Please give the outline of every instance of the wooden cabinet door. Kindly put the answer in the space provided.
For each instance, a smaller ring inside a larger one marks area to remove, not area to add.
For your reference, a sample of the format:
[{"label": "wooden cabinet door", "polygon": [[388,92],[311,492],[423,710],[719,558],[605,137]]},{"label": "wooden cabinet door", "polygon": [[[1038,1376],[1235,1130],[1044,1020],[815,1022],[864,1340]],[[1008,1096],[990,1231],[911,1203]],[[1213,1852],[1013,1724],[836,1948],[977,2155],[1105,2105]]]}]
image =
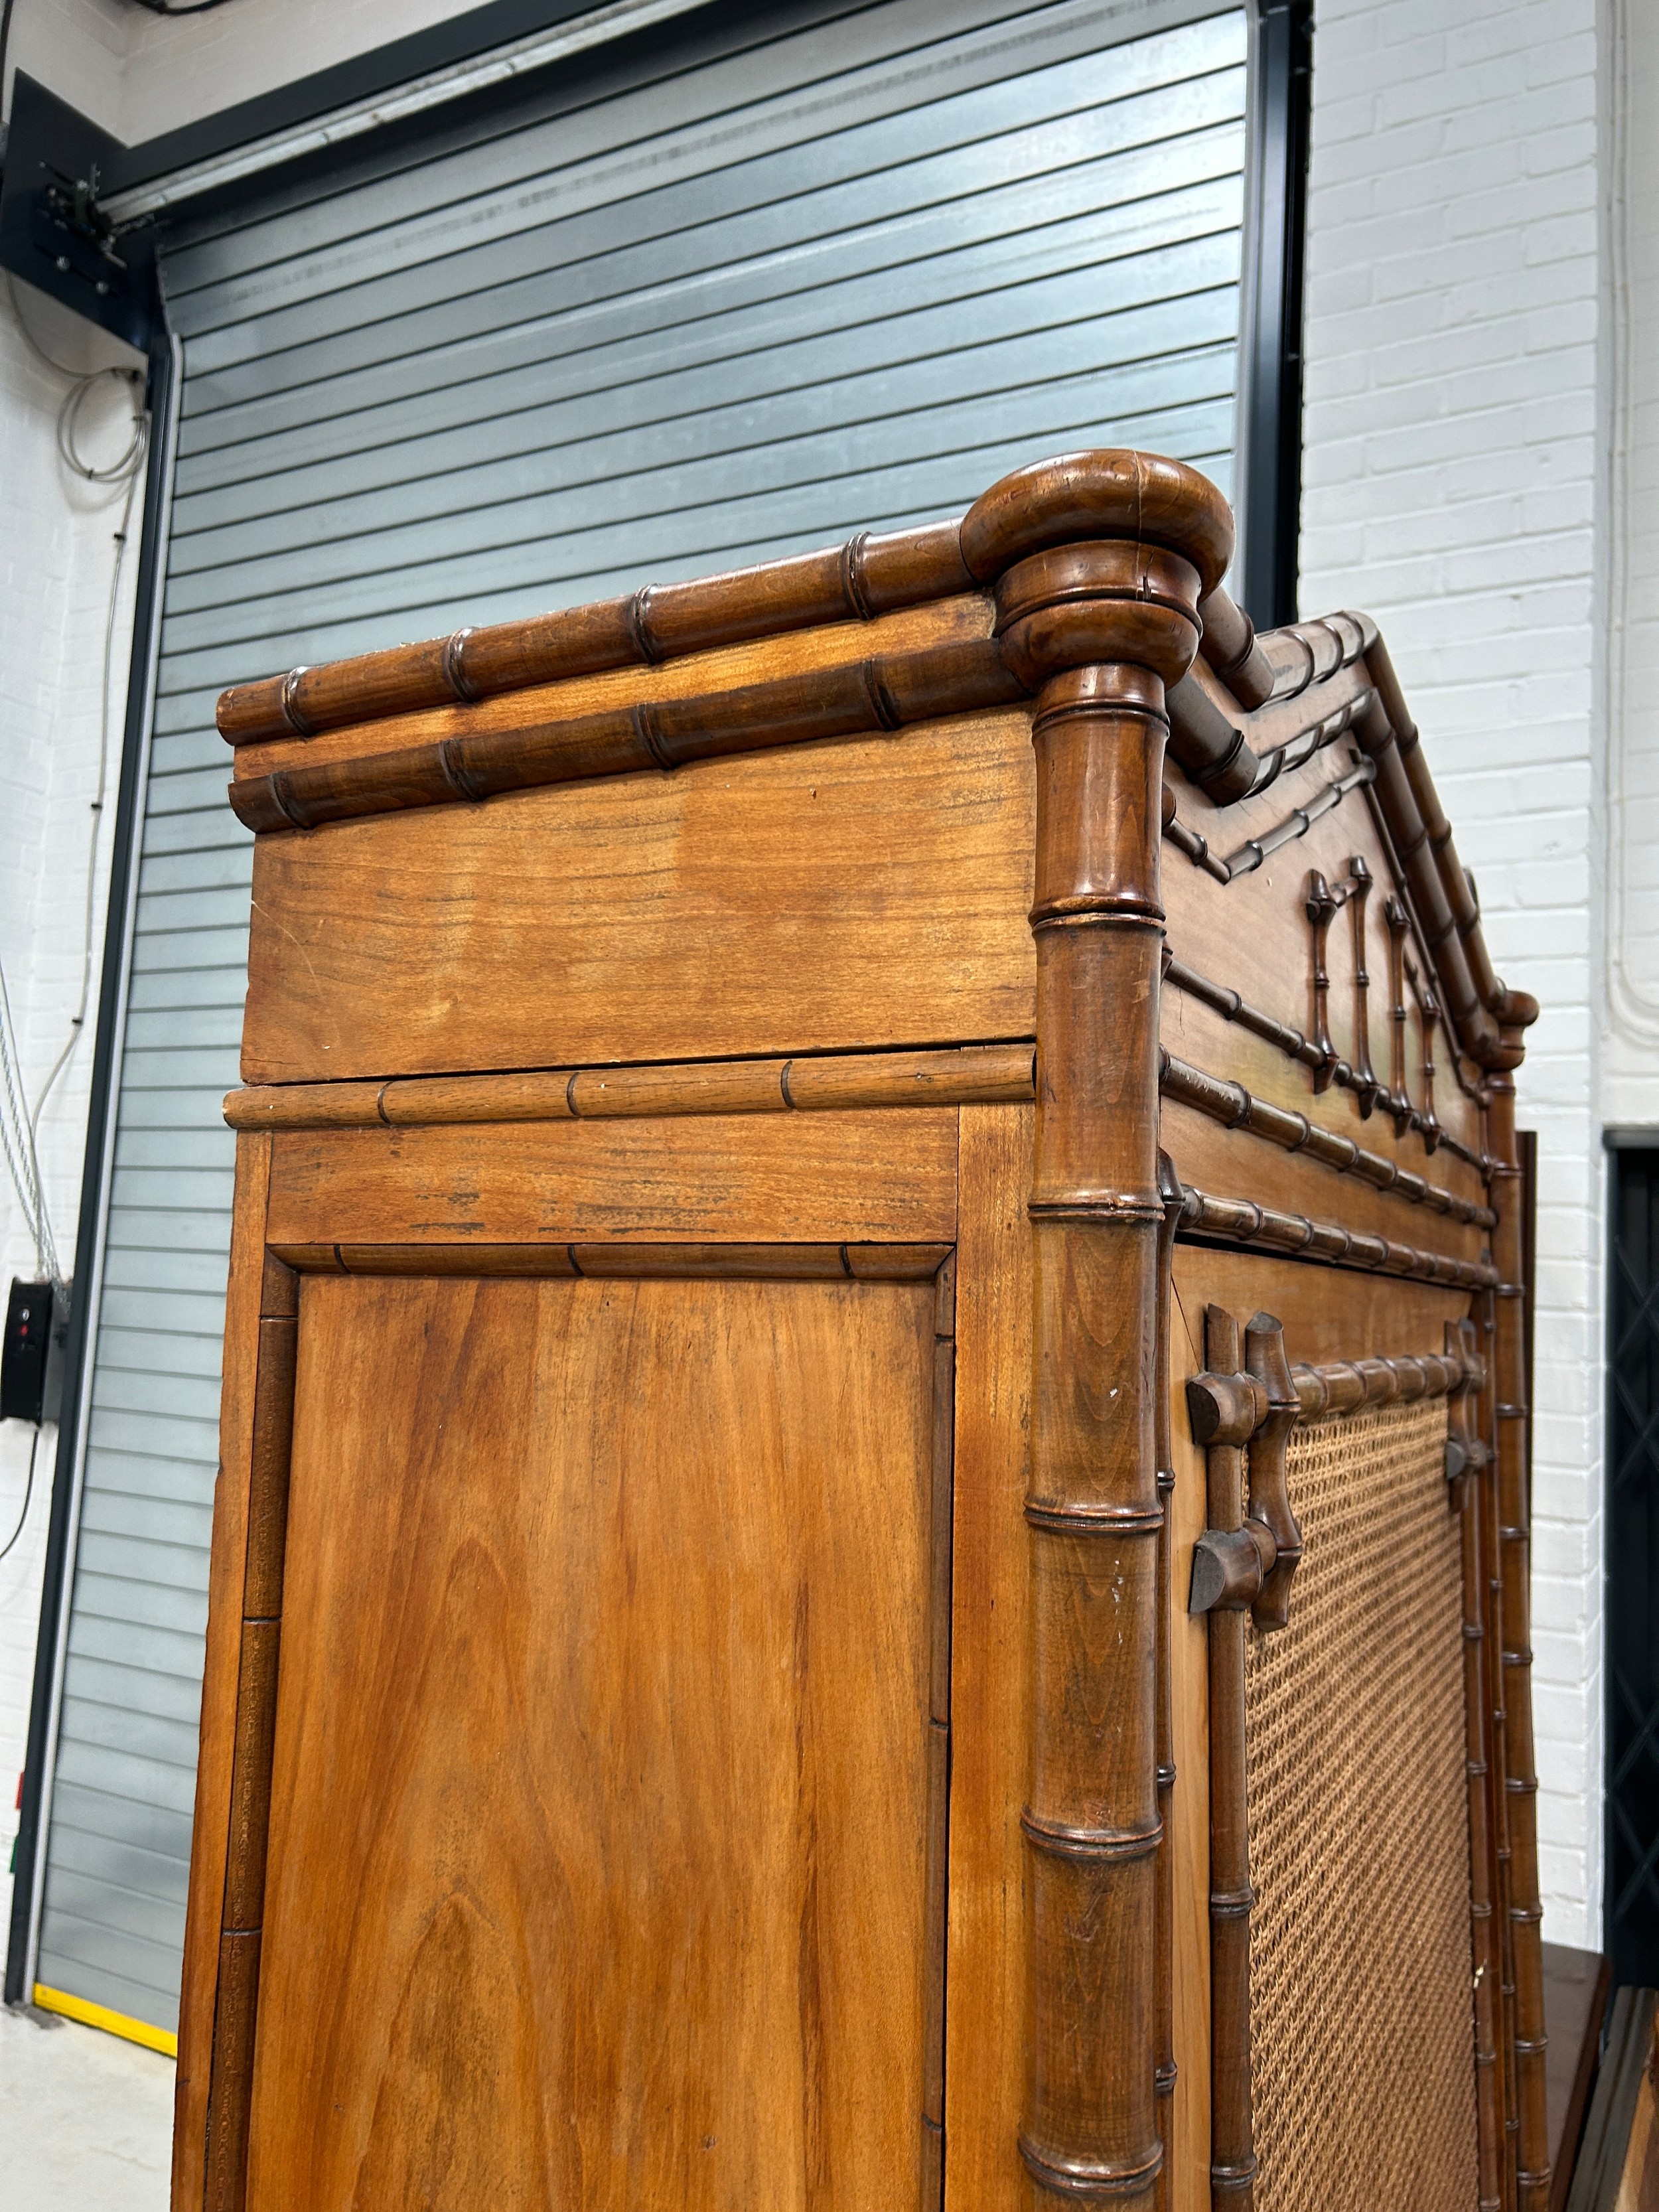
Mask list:
[{"label": "wooden cabinet door", "polygon": [[921,2185],[930,1960],[928,1869],[934,1303],[932,1281],[516,1280],[405,1276],[302,1283],[247,2194],[252,2208],[777,2207],[915,2203]]}]

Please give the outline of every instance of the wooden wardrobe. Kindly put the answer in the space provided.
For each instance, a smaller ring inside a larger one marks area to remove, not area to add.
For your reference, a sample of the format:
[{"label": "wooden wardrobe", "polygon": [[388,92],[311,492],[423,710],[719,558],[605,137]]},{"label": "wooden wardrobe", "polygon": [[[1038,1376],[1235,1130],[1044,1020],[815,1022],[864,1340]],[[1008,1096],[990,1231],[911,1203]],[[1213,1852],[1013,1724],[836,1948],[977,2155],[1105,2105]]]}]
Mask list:
[{"label": "wooden wardrobe", "polygon": [[1102,450],[1021,469],[954,521],[238,687],[220,702],[237,816],[257,832],[223,1411],[178,2089],[175,2212],[994,2212],[1070,2204],[1176,2212],[1545,2212],[1549,2187],[1528,1668],[1525,1298],[1513,1075],[1536,1004],[1497,981],[1420,744],[1375,626],[1347,613],[1259,636],[1224,591],[1232,518],[1206,480],[1169,459]]}]

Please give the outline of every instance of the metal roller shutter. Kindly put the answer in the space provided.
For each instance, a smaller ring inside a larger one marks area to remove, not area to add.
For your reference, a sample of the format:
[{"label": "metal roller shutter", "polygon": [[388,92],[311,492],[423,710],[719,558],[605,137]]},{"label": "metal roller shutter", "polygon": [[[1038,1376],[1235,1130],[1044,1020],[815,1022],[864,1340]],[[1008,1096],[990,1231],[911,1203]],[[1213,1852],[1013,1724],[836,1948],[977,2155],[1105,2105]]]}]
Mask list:
[{"label": "metal roller shutter", "polygon": [[289,183],[167,239],[163,275],[186,371],[108,1236],[47,1854],[38,1979],[164,2028],[175,2027],[197,1737],[233,1151],[219,1101],[237,1079],[250,848],[223,802],[228,761],[211,718],[223,685],[275,671],[957,511],[1009,465],[1078,443],[1135,442],[1194,460],[1229,486],[1238,307],[1246,52],[1243,10],[1084,0],[1020,10],[988,0],[890,0],[878,7],[711,11],[599,53],[489,116],[453,113],[416,143],[358,153],[322,182]]}]

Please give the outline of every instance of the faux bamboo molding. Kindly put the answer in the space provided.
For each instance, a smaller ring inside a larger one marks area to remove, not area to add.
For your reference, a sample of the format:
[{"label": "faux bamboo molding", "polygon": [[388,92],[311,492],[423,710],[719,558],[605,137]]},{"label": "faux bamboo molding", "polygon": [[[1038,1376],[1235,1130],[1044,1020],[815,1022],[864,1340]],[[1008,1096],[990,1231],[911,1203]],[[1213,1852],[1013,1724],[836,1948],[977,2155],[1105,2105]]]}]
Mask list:
[{"label": "faux bamboo molding", "polygon": [[1374,1358],[1314,1365],[1298,1364],[1289,1370],[1304,1423],[1359,1413],[1377,1407],[1453,1395],[1479,1386],[1484,1377],[1484,1364],[1472,1354],[1449,1351],[1445,1353]]},{"label": "faux bamboo molding", "polygon": [[692,1115],[834,1110],[880,1107],[1029,1102],[1035,1096],[1034,1048],[1030,1042],[907,1053],[802,1056],[757,1060],[544,1070],[507,1073],[309,1085],[252,1086],[230,1092],[224,1101],[224,1118],[232,1127],[291,1130]]},{"label": "faux bamboo molding", "polygon": [[[1551,2172],[1546,2089],[1546,2035],[1535,1812],[1537,1790],[1530,1696],[1529,1535],[1526,1435],[1528,1419],[1521,1174],[1516,1136],[1514,1082],[1505,1070],[1492,1082],[1492,1139],[1495,1159],[1492,1189],[1499,1218],[1492,1243],[1498,1273],[1494,1285],[1492,1399],[1501,1584],[1501,1679],[1508,1865],[1506,1983],[1512,1980],[1516,2212],[1547,2212]],[[1504,1049],[1520,1048],[1518,1028],[1505,1027]]]},{"label": "faux bamboo molding", "polygon": [[1164,1208],[1158,1249],[1158,1282],[1155,1363],[1155,1447],[1158,1490],[1162,1513],[1158,1539],[1155,1674],[1157,1778],[1158,1826],[1154,1955],[1154,2082],[1158,2105],[1158,2132],[1165,2154],[1155,2183],[1154,2212],[1167,2212],[1170,2198],[1170,2120],[1177,2075],[1174,2035],[1174,1869],[1171,1811],[1177,1774],[1175,1761],[1171,1641],[1172,1503],[1176,1483],[1171,1434],[1170,1382],[1170,1312],[1175,1234],[1184,1195],[1168,1154],[1158,1153],[1158,1184]]},{"label": "faux bamboo molding", "polygon": [[1310,1122],[1304,1115],[1257,1099],[1242,1085],[1199,1069],[1165,1053],[1161,1055],[1161,1085],[1164,1094],[1193,1108],[1227,1127],[1244,1129],[1290,1152],[1301,1152],[1345,1175],[1470,1225],[1491,1227],[1497,1219],[1492,1210],[1400,1167],[1397,1163],[1360,1147],[1355,1141]]},{"label": "faux bamboo molding", "polygon": [[1211,1196],[1188,1185],[1179,1233],[1273,1250],[1283,1255],[1477,1290],[1490,1289],[1498,1280],[1496,1269],[1486,1261],[1474,1262],[1407,1246],[1244,1200]]},{"label": "faux bamboo molding", "polygon": [[211,2051],[205,2151],[204,2212],[240,2212],[245,2203],[271,1780],[298,1333],[298,1281],[289,1268],[267,1257],[262,1291],[252,1428],[252,1448],[228,1853],[220,1938],[220,1983]]},{"label": "faux bamboo molding", "polygon": [[[1304,1036],[1302,1031],[1243,1000],[1238,993],[1212,981],[1171,956],[1165,955],[1165,980],[1185,994],[1194,997],[1224,1018],[1273,1046],[1299,1065],[1316,1072],[1326,1057],[1318,1045]],[[1437,1146],[1475,1168],[1484,1177],[1490,1175],[1491,1159],[1441,1131]],[[1334,1079],[1340,1087],[1356,1088],[1357,1078],[1346,1062],[1337,1061]],[[1416,1125],[1415,1111],[1406,1100],[1404,1127]]]},{"label": "faux bamboo molding", "polygon": [[[1245,1524],[1243,1492],[1245,1446],[1267,1411],[1267,1390],[1255,1377],[1239,1370],[1240,1335],[1237,1322],[1224,1309],[1212,1305],[1205,1316],[1206,1372],[1188,1380],[1188,1400],[1194,1438],[1206,1451],[1206,1532],[1195,1557],[1192,1610],[1207,1612],[1209,1652],[1212,2203],[1217,2212],[1251,2212],[1255,2172],[1250,2077],[1249,1917],[1254,1900],[1249,1875],[1245,1697],[1245,1607],[1260,1588],[1263,1561]],[[1247,1556],[1255,1565],[1254,1586],[1248,1571],[1235,1578],[1227,1570]],[[1223,1586],[1211,1588],[1218,1570]]]},{"label": "faux bamboo molding", "polygon": [[1474,1402],[1486,1382],[1485,1365],[1476,1356],[1474,1326],[1468,1321],[1445,1327],[1446,1358],[1457,1360],[1462,1372],[1449,1393],[1448,1474],[1455,1450],[1463,1465],[1453,1476],[1452,1487],[1461,1517],[1461,1571],[1464,1662],[1465,1743],[1470,1870],[1470,1912],[1475,2053],[1479,2212],[1498,2212],[1503,2203],[1505,2142],[1498,2055],[1501,1954],[1494,1917],[1489,1712],[1486,1691],[1486,1596],[1481,1497],[1489,1454],[1475,1434]]},{"label": "faux bamboo molding", "polygon": [[934,1279],[952,1257],[947,1245],[611,1242],[495,1244],[286,1244],[271,1247],[273,1256],[295,1273],[374,1276],[452,1276],[527,1279],[838,1280],[865,1282],[917,1282]]},{"label": "faux bamboo molding", "polygon": [[1244,1365],[1265,1393],[1267,1409],[1250,1440],[1248,1462],[1248,1518],[1264,1526],[1273,1539],[1273,1556],[1251,1609],[1255,1626],[1265,1634],[1286,1626],[1291,1582],[1303,1554],[1302,1534],[1290,1502],[1285,1463],[1291,1434],[1300,1415],[1300,1404],[1285,1355],[1282,1324],[1272,1316],[1260,1312],[1246,1326]]},{"label": "faux bamboo molding", "polygon": [[530,729],[478,732],[407,750],[295,767],[230,784],[230,805],[246,827],[264,834],[313,829],[331,822],[413,808],[483,800],[514,791],[597,777],[673,769],[696,761],[831,738],[880,733],[945,715],[1024,702],[1025,688],[1005,665],[994,641],[981,640],[872,659],[700,696],[672,699],[555,720]]},{"label": "faux bamboo molding", "polygon": [[860,533],[842,545],[687,583],[647,586],[633,594],[522,621],[458,631],[447,639],[398,647],[232,688],[222,696],[216,714],[221,733],[233,744],[313,734],[367,720],[482,699],[566,678],[663,661],[767,635],[852,621],[970,591],[975,582],[963,563],[957,522],[880,535]]},{"label": "faux bamboo molding", "polygon": [[[1166,1225],[1157,1155],[1159,988],[1164,919],[1158,877],[1165,690],[1186,673],[1198,641],[1197,596],[1217,582],[1231,551],[1231,517],[1209,485],[1175,464],[1137,465],[1113,483],[1061,465],[1008,480],[969,514],[963,553],[976,574],[1000,571],[1069,538],[1107,538],[1102,494],[1133,496],[1133,549],[1092,562],[1086,625],[1052,619],[1071,586],[1064,566],[1026,565],[1007,606],[1023,666],[1042,683],[1033,726],[1036,773],[1036,898],[1038,1072],[1031,1217],[1035,1274],[1030,1490],[1033,1653],[1030,1790],[1023,1824],[1030,1851],[1028,2075],[1020,2151],[1037,2191],[1062,2201],[1097,2195],[1150,2212],[1164,2151],[1158,2132],[1155,1995],[1158,1815],[1156,1673],[1159,1500],[1156,1422],[1159,1238]],[[1151,544],[1181,557],[1154,569],[1141,549]],[[1071,666],[1065,657],[1079,638],[1098,659]],[[1157,574],[1160,596],[1143,596],[1138,580]]]},{"label": "faux bamboo molding", "polygon": [[[309,736],[361,722],[483,699],[574,676],[661,662],[755,638],[873,617],[969,592],[1022,554],[1078,536],[1120,537],[1180,550],[1191,536],[1189,472],[1174,463],[1125,452],[1087,452],[1043,463],[1002,480],[962,519],[886,534],[859,533],[842,545],[686,583],[659,586],[573,610],[479,629],[234,687],[221,696],[216,719],[231,744]],[[1246,708],[1267,703],[1276,680],[1248,618],[1221,587],[1215,553],[1232,538],[1225,502],[1207,484],[1201,566],[1207,579],[1200,607],[1210,665]]]},{"label": "faux bamboo molding", "polygon": [[[1513,1065],[1521,1048],[1499,1036],[1536,1018],[1535,1002],[1500,985],[1480,933],[1478,901],[1459,860],[1382,641],[1365,618],[1342,613],[1260,639],[1221,587],[1222,553],[1233,541],[1226,501],[1196,472],[1159,457],[1103,448],[1042,461],[1000,480],[961,519],[690,584],[647,587],[629,597],[233,687],[219,701],[218,726],[231,744],[297,738],[428,708],[459,706],[559,678],[641,664],[799,628],[858,620],[991,584],[1001,597],[1002,641],[886,659],[753,689],[743,725],[721,718],[710,701],[666,702],[514,733],[472,733],[404,753],[287,770],[234,786],[232,803],[247,825],[269,835],[398,807],[443,804],[588,775],[637,772],[731,751],[859,733],[1018,699],[1043,655],[1038,631],[1068,633],[1054,665],[1084,666],[1097,659],[1091,625],[1121,620],[1124,600],[1096,574],[1102,547],[1118,543],[1179,599],[1168,556],[1197,574],[1193,629],[1208,629],[1211,668],[1243,714],[1234,721],[1204,690],[1170,678],[1170,749],[1198,787],[1220,804],[1262,788],[1316,748],[1322,716],[1259,760],[1250,744],[1250,715],[1321,688],[1363,659],[1371,689],[1342,708],[1376,776],[1375,804],[1400,861],[1458,1040],[1480,1066]],[[1295,836],[1297,809],[1274,836]],[[1042,606],[1023,605],[1030,585]]]}]

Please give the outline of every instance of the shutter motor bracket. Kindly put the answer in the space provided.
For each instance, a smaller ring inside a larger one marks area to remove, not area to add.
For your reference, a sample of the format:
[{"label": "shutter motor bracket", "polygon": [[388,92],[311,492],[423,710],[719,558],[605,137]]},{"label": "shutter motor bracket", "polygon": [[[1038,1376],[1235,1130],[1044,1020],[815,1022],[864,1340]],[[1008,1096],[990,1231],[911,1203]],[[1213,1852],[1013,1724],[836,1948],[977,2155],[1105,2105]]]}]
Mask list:
[{"label": "shutter motor bracket", "polygon": [[68,1291],[48,1281],[13,1279],[10,1284],[3,1337],[0,1341],[0,1419],[22,1419],[36,1426],[58,1421],[62,1405],[64,1345],[68,1329],[69,1302]]}]

